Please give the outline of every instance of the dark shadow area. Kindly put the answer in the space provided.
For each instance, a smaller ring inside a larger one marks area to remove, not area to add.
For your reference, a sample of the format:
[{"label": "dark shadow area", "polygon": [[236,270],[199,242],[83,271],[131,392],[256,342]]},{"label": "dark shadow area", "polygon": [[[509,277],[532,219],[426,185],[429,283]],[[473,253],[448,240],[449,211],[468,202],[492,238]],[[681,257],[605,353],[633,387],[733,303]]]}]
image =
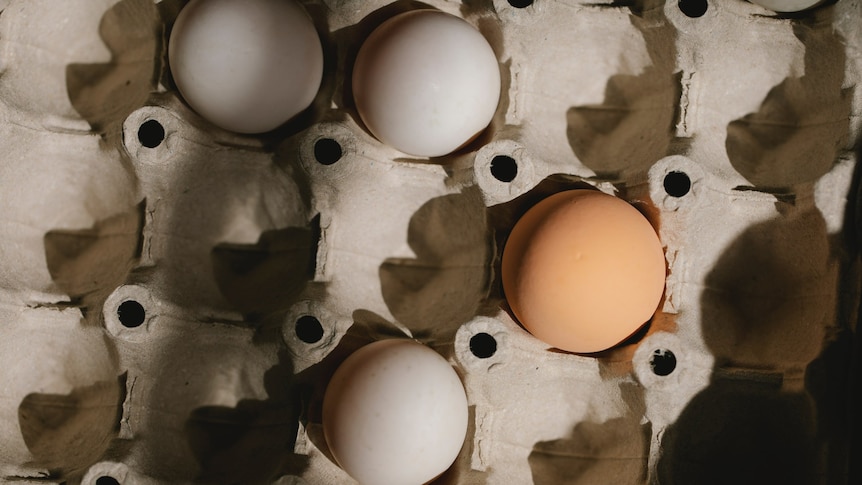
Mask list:
[{"label": "dark shadow area", "polygon": [[109,9],[101,19],[99,33],[112,57],[110,62],[93,64],[69,64],[66,68],[66,82],[68,95],[73,107],[91,126],[94,131],[102,133],[110,126],[120,126],[129,113],[144,105],[157,82],[161,63],[160,41],[162,34],[162,26],[154,3],[149,0],[122,0]]},{"label": "dark shadow area", "polygon": [[[277,160],[269,162],[259,153],[225,151],[211,146],[195,145],[194,149],[178,148],[178,153],[147,175],[142,185],[154,187],[148,197],[147,216],[151,234],[149,254],[159,265],[148,284],[155,297],[173,302],[195,312],[238,312],[252,320],[263,314],[287,307],[309,281],[314,270],[318,231],[309,220],[301,181],[293,178],[298,173],[291,161]],[[243,157],[249,158],[242,167],[236,165]],[[235,242],[257,239],[255,243]]]},{"label": "dark shadow area", "polygon": [[631,384],[622,384],[623,399],[630,406],[630,414],[600,423],[585,421],[577,424],[568,438],[537,443],[528,457],[534,485],[549,485],[638,484],[646,481],[651,429],[649,424],[640,424],[645,410],[642,389]]},{"label": "dark shadow area", "polygon": [[862,401],[862,369],[860,357],[860,340],[859,322],[862,282],[860,270],[860,206],[862,202],[860,195],[860,182],[862,178],[862,146],[856,146],[856,162],[844,214],[844,230],[833,237],[833,243],[842,259],[840,270],[837,328],[833,329],[827,337],[827,343],[821,355],[810,364],[806,371],[806,388],[817,404],[818,440],[824,444],[826,469],[829,483],[842,484],[862,483],[862,423],[859,412]]},{"label": "dark shadow area", "polygon": [[98,222],[92,228],[77,230],[50,230],[44,236],[45,256],[48,270],[54,283],[66,294],[74,300],[83,300],[89,304],[88,297],[100,298],[121,284],[140,255],[144,217],[144,202],[134,209]]},{"label": "dark shadow area", "polygon": [[[817,442],[823,445],[825,475],[829,478],[828,483],[843,484],[860,483],[850,474],[849,467],[858,467],[860,453],[852,453],[854,443],[858,443],[861,435],[850,426],[853,421],[859,419],[858,363],[854,363],[854,353],[858,357],[858,332],[855,337],[857,347],[854,351],[854,333],[848,329],[842,329],[825,348],[819,357],[810,363],[806,371],[806,388],[816,405]],[[854,372],[856,377],[857,397],[853,398]]]},{"label": "dark shadow area", "polygon": [[836,303],[836,275],[825,223],[817,208],[799,209],[777,201],[781,216],[749,227],[726,249],[706,278],[705,287],[701,296],[703,335],[710,350],[717,360],[716,364],[765,369],[784,369],[807,364],[821,352],[824,328],[830,325]]},{"label": "dark shadow area", "polygon": [[618,418],[602,423],[581,422],[575,427],[570,438],[538,443],[529,456],[529,461],[533,474],[533,483],[537,485],[582,484],[612,483],[619,484],[630,484],[643,483],[646,473],[650,427],[646,425],[639,425],[629,419]]},{"label": "dark shadow area", "polygon": [[771,192],[790,189],[799,184],[813,183],[832,168],[840,150],[848,139],[852,96],[852,89],[843,89],[846,60],[844,39],[832,27],[831,22],[820,22],[810,19],[793,22],[793,33],[805,47],[804,61],[806,74],[799,78],[788,78],[769,91],[758,112],[749,114],[728,124],[725,145],[729,159],[735,170],[760,190]]},{"label": "dark shadow area", "polygon": [[282,351],[279,356],[279,363],[264,374],[264,383],[268,396],[267,400],[241,400],[235,407],[205,406],[194,409],[185,421],[185,431],[189,445],[202,473],[196,480],[206,483],[269,483],[276,477],[285,473],[300,474],[307,464],[305,458],[292,454],[298,426],[299,406],[290,390],[293,374],[289,355]]},{"label": "dark shadow area", "polygon": [[[849,397],[845,410],[848,414],[847,425],[847,432],[851,438],[848,444],[848,456],[854,458],[849,460],[848,483],[862,483],[862,460],[857,459],[862,455],[862,414],[857,410],[862,409],[862,334],[859,323],[862,312],[862,298],[858,298],[855,307],[856,312],[851,312],[847,320],[848,326],[851,330],[850,339],[851,354],[849,370],[849,385],[845,388]],[[855,271],[849,278],[858,283],[860,279],[858,272],[862,237],[862,167],[859,162],[862,158],[862,142],[856,146],[856,156],[857,164],[855,168],[853,183],[848,199],[848,206],[845,215],[845,229],[844,234],[852,251]],[[838,365],[848,365],[844,362]]]},{"label": "dark shadow area", "polygon": [[779,387],[742,378],[716,378],[708,387],[693,398],[675,423],[666,429],[661,440],[663,454],[657,466],[658,481],[663,485],[761,485],[769,483],[791,485],[808,485],[819,483],[821,471],[816,440],[816,421],[814,404],[806,394],[782,392]]},{"label": "dark shadow area", "polygon": [[297,298],[314,275],[317,245],[319,237],[319,219],[315,219],[313,228],[289,228],[262,232],[258,244],[248,245],[221,243],[212,248],[212,263],[214,278],[222,294],[236,309],[245,314],[259,315],[287,309]]},{"label": "dark shadow area", "polygon": [[464,0],[461,2],[460,13],[464,18],[474,18],[482,15],[488,12],[492,12],[496,13],[493,0]]},{"label": "dark shadow area", "polygon": [[18,408],[18,422],[24,442],[33,457],[33,466],[50,470],[58,477],[79,472],[99,460],[119,430],[119,421],[122,414],[122,402],[125,396],[125,383],[122,376],[119,381],[99,382],[89,386],[77,388],[67,395],[32,393],[24,398]]},{"label": "dark shadow area", "polygon": [[379,273],[383,298],[396,320],[408,327],[416,338],[446,341],[450,341],[461,324],[474,317],[480,304],[487,297],[490,274],[490,243],[485,208],[480,190],[474,186],[460,193],[437,197],[425,203],[411,218],[408,228],[407,241],[417,258],[387,258],[380,267]]},{"label": "dark shadow area", "polygon": [[[250,342],[245,329],[188,322],[186,330],[157,334],[150,344],[154,350],[136,371],[140,373],[127,406],[127,416],[133,416],[130,425],[136,430],[134,440],[122,461],[135,463],[135,470],[148,478],[170,483],[182,482],[264,484],[285,473],[301,475],[307,465],[307,458],[293,454],[300,408],[297,396],[291,392],[294,376],[290,354],[285,350],[276,351],[281,335],[278,325],[257,328]],[[234,401],[235,405],[219,404]],[[213,332],[222,337],[214,339]]]},{"label": "dark shadow area", "polygon": [[147,340],[122,346],[123,357],[135,362],[129,382],[138,382],[126,404],[134,439],[117,443],[112,450],[145,478],[172,483],[185,482],[220,483],[270,483],[280,475],[301,475],[307,466],[307,457],[293,454],[301,409],[299,397],[294,391],[293,358],[285,351],[274,353],[284,347],[279,312],[291,305],[313,276],[319,229],[308,219],[308,185],[298,180],[295,156],[281,158],[258,144],[227,146],[193,123],[186,128],[200,132],[168,134],[173,145],[163,158],[138,174],[146,196],[147,261],[153,265],[136,269],[129,279],[149,290],[152,301],[163,308],[182,308],[182,315],[150,311]]},{"label": "dark shadow area", "polygon": [[567,113],[567,134],[570,146],[580,161],[595,172],[597,177],[604,180],[626,180],[637,174],[645,173],[656,161],[665,156],[675,135],[675,125],[681,91],[680,74],[674,72],[676,54],[674,29],[655,0],[632,1],[630,22],[642,35],[652,64],[639,75],[618,74],[608,80],[605,91],[605,99],[601,104],[571,107]]},{"label": "dark shadow area", "polygon": [[[777,202],[779,217],[747,228],[726,250],[710,274],[702,298],[704,339],[717,360],[712,382],[689,402],[677,421],[665,431],[662,440],[663,454],[656,470],[661,484],[747,484],[776,483],[808,485],[815,483],[846,484],[858,482],[853,472],[859,438],[852,426],[858,414],[854,388],[858,391],[858,332],[853,329],[857,326],[859,302],[858,194],[860,173],[858,165],[851,184],[843,233],[829,235],[822,217],[816,207],[798,208],[787,202]],[[783,369],[805,368],[804,382],[784,382],[795,375],[784,376]],[[810,194],[801,194],[800,201],[811,200]]]}]

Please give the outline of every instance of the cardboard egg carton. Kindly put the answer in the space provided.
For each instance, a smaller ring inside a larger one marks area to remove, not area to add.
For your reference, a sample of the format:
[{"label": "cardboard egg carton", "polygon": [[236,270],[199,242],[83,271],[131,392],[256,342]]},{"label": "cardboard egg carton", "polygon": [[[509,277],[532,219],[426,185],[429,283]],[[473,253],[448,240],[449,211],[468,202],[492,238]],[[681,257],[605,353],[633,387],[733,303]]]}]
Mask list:
[{"label": "cardboard egg carton", "polygon": [[[858,150],[862,116],[862,2],[841,0],[806,13],[780,16],[743,0],[712,1],[700,17],[688,17],[683,2],[640,0],[629,3],[536,0],[526,7],[507,1],[303,1],[321,36],[325,57],[324,81],[312,108],[273,133],[245,137],[213,127],[185,105],[174,87],[165,55],[168,35],[183,0],[9,1],[0,2],[0,111],[4,162],[0,163],[0,346],[0,477],[3,481],[88,484],[227,483],[328,484],[353,482],[333,461],[322,435],[321,402],[328,379],[340,362],[361,345],[383,338],[414,338],[448,358],[466,386],[471,423],[460,456],[437,484],[754,483],[850,483],[860,475],[849,459],[860,438],[851,431],[853,375],[858,379]],[[632,202],[654,224],[665,248],[668,271],[666,293],[650,324],[616,348],[590,356],[556,351],[529,335],[508,313],[498,273],[507,234],[525,209],[553,192],[594,187]],[[418,8],[434,8],[464,18],[482,32],[498,57],[503,85],[499,108],[489,128],[462,150],[444,157],[420,160],[379,143],[364,127],[351,100],[350,73],[360,42],[387,17]]]}]

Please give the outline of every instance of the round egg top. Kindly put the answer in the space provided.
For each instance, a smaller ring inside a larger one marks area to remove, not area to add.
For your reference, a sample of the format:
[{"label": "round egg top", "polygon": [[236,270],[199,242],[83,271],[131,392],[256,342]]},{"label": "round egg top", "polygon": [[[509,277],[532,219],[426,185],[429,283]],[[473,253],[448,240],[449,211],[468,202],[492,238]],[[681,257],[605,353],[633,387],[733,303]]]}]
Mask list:
[{"label": "round egg top", "polygon": [[469,142],[491,122],[499,101],[501,85],[499,68],[495,53],[481,33],[463,19],[436,10],[415,10],[389,19],[372,32],[359,51],[353,70],[352,87],[357,109],[362,120],[373,135],[383,142],[407,154],[423,157],[435,157],[449,154]]},{"label": "round egg top", "polygon": [[815,6],[823,2],[823,0],[751,0],[751,2],[771,10],[778,12],[786,13],[797,12],[805,10]]},{"label": "round egg top", "polygon": [[655,230],[640,212],[623,200],[595,190],[571,190],[552,195],[531,208],[515,225],[504,248],[502,263],[503,288],[510,308],[522,325],[536,337],[554,347],[572,352],[591,353],[607,349],[623,341],[649,320],[657,308],[664,290],[665,261],[661,244]]},{"label": "round egg top", "polygon": [[448,469],[457,457],[465,438],[468,418],[468,407],[463,385],[451,365],[433,350],[414,341],[393,339],[375,342],[359,349],[344,361],[334,374],[326,390],[323,406],[323,429],[330,451],[344,470],[363,485],[420,485],[431,480]]},{"label": "round egg top", "polygon": [[321,83],[323,70],[323,52],[318,34],[311,19],[299,4],[291,0],[192,0],[180,13],[171,33],[169,45],[169,58],[172,76],[183,98],[200,115],[219,127],[239,133],[261,133],[275,129],[308,107],[314,99]]}]

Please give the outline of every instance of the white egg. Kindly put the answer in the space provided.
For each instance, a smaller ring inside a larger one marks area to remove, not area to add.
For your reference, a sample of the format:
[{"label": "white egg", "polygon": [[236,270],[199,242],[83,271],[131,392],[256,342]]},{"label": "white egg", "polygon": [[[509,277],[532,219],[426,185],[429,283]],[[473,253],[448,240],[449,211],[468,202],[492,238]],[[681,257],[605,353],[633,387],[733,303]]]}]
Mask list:
[{"label": "white egg", "polygon": [[457,150],[486,128],[493,118],[500,96],[500,72],[495,54],[483,35],[463,19],[436,10],[416,10],[393,17],[376,28],[360,48],[353,71],[352,90],[359,115],[371,133],[381,141],[410,155],[425,157],[442,156]]},{"label": "white egg", "polygon": [[457,457],[465,438],[468,421],[468,408],[464,388],[456,372],[444,358],[431,349],[414,341],[393,339],[375,342],[360,349],[345,360],[332,377],[325,394],[323,406],[323,429],[330,451],[344,470],[363,485],[418,485],[428,482],[448,469]]},{"label": "white egg", "polygon": [[195,111],[214,124],[229,130],[242,133],[260,133],[274,129],[307,108],[313,101],[321,83],[323,68],[323,55],[319,37],[311,19],[299,4],[291,0],[192,0],[181,12],[174,25],[169,44],[169,59],[173,78],[182,96]]},{"label": "white egg", "polygon": [[823,1],[821,0],[750,0],[751,2],[771,10],[778,12],[782,12],[786,13],[803,11],[817,5]]}]

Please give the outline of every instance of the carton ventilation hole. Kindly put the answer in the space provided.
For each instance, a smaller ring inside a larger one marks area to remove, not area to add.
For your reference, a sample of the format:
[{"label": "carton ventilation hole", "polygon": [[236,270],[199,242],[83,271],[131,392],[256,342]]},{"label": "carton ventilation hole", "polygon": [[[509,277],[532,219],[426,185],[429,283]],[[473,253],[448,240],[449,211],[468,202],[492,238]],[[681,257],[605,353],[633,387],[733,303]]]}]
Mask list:
[{"label": "carton ventilation hole", "polygon": [[508,183],[512,181],[516,178],[518,170],[517,162],[511,157],[504,155],[498,155],[493,158],[490,167],[491,174],[499,181]]},{"label": "carton ventilation hole", "polygon": [[495,338],[489,334],[483,332],[475,335],[470,338],[469,345],[470,351],[477,357],[482,359],[489,358],[494,355],[497,349],[497,343]]},{"label": "carton ventilation hole", "polygon": [[132,300],[127,300],[120,304],[117,310],[117,316],[121,324],[126,327],[131,328],[137,327],[144,323],[146,315],[145,309],[139,302]]},{"label": "carton ventilation hole", "polygon": [[533,4],[533,0],[508,0],[508,3],[512,6],[516,8],[524,8],[529,6]]},{"label": "carton ventilation hole", "polygon": [[324,138],[315,142],[314,147],[314,157],[321,165],[331,165],[339,161],[343,154],[342,147],[336,140],[329,138]]},{"label": "carton ventilation hole", "polygon": [[119,481],[115,478],[110,476],[101,476],[95,481],[95,485],[120,485]]},{"label": "carton ventilation hole", "polygon": [[688,175],[683,172],[674,171],[667,174],[664,179],[663,185],[666,193],[671,196],[679,198],[685,196],[690,191],[691,185],[691,181]]},{"label": "carton ventilation hole", "polygon": [[156,120],[151,119],[141,124],[138,131],[138,139],[142,146],[149,148],[155,148],[161,144],[165,137],[165,131],[163,126]]},{"label": "carton ventilation hole", "polygon": [[295,325],[295,332],[298,338],[302,341],[309,344],[318,342],[322,339],[324,332],[323,328],[319,320],[313,316],[307,315],[298,318]]},{"label": "carton ventilation hole", "polygon": [[661,376],[666,376],[671,374],[675,370],[677,362],[674,354],[670,350],[664,349],[656,349],[650,359],[650,365],[654,374]]},{"label": "carton ventilation hole", "polygon": [[682,13],[688,17],[693,18],[697,18],[703,16],[706,12],[708,8],[708,4],[707,0],[678,0],[678,6]]}]

